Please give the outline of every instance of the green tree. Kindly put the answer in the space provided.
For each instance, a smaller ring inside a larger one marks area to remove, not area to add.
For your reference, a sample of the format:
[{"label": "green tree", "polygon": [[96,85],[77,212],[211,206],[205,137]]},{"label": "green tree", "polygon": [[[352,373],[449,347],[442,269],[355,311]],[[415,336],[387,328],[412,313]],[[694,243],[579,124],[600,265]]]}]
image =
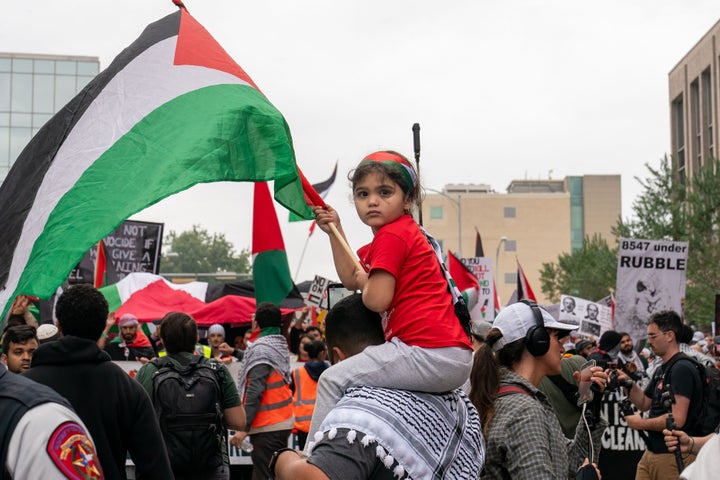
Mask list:
[{"label": "green tree", "polygon": [[659,240],[677,240],[685,235],[685,209],[683,201],[685,197],[685,186],[676,181],[670,159],[665,155],[656,169],[646,162],[645,166],[650,174],[647,179],[634,178],[644,189],[633,202],[632,206],[633,218],[619,221],[613,232],[618,238],[641,238]]},{"label": "green tree", "polygon": [[607,296],[615,286],[616,280],[617,258],[617,249],[609,246],[606,240],[597,234],[590,238],[586,236],[581,248],[571,253],[564,253],[559,256],[557,262],[543,263],[541,271],[541,288],[544,294],[553,302],[559,302],[561,293],[587,299],[593,301]]},{"label": "green tree", "polygon": [[224,234],[209,234],[207,230],[202,228],[198,225],[194,225],[192,229],[178,233],[171,231],[165,238],[164,243],[170,247],[168,252],[163,254],[161,260],[161,273],[212,273],[223,272],[250,273],[251,269],[250,262],[250,253],[248,249],[243,249],[236,255],[233,244],[226,239]]}]

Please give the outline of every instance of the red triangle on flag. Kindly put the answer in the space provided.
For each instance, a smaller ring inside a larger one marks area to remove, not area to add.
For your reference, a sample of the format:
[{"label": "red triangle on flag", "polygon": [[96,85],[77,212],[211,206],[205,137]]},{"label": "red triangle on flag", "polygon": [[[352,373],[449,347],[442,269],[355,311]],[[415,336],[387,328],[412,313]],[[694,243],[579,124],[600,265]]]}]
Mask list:
[{"label": "red triangle on flag", "polygon": [[193,65],[222,71],[235,76],[247,82],[260,92],[259,89],[249,76],[230,56],[202,25],[195,20],[187,11],[181,9],[181,17],[177,42],[174,61],[174,65]]},{"label": "red triangle on flag", "polygon": [[100,288],[104,283],[107,266],[106,255],[103,240],[98,240],[94,276],[94,288]]},{"label": "red triangle on flag", "polygon": [[279,250],[284,251],[285,247],[273,202],[268,186],[266,182],[256,182],[254,186],[254,213],[253,218],[252,251],[253,255],[270,250]]},{"label": "red triangle on flag", "polygon": [[450,251],[448,253],[448,270],[456,285],[461,292],[472,288],[479,289],[479,281],[471,271]]},{"label": "red triangle on flag", "polygon": [[517,299],[520,300],[524,299],[534,301],[532,302],[537,302],[535,295],[527,280],[527,279],[521,266],[516,257],[517,267]]}]

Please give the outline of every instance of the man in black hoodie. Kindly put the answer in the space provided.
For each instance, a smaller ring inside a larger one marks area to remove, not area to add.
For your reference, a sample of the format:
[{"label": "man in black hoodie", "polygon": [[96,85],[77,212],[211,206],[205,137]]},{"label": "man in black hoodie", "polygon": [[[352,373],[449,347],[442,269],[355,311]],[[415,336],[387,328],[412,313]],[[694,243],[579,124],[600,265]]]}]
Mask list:
[{"label": "man in black hoodie", "polygon": [[108,304],[101,293],[90,285],[77,285],[69,288],[59,298],[56,307],[57,326],[64,336],[58,340],[42,345],[34,354],[30,370],[24,374],[29,378],[52,388],[68,400],[87,427],[94,440],[100,462],[106,479],[126,479],[125,464],[128,451],[135,465],[137,478],[173,479],[173,475],[156,415],[148,396],[140,384],[131,378],[119,367],[112,363],[108,354],[98,348],[97,341],[103,331],[108,313]]}]

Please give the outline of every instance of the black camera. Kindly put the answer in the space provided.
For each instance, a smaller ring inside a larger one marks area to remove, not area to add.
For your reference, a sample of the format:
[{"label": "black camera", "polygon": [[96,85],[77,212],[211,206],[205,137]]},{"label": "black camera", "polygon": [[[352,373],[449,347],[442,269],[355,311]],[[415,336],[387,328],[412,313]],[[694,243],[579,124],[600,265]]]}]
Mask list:
[{"label": "black camera", "polygon": [[617,370],[618,370],[618,362],[608,362],[607,366],[610,371],[608,376],[608,380],[606,388],[606,392],[618,391],[621,385],[619,381],[618,374]]}]

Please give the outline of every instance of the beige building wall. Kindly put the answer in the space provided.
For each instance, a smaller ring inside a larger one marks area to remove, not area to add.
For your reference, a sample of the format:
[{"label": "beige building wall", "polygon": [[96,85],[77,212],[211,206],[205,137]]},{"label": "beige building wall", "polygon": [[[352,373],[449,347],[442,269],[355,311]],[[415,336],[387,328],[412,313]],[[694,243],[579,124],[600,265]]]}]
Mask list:
[{"label": "beige building wall", "polygon": [[590,237],[595,233],[600,234],[613,248],[616,244],[616,240],[611,231],[612,227],[616,225],[620,217],[622,209],[621,187],[620,176],[616,175],[587,175],[582,177],[583,183],[584,233]]},{"label": "beige building wall", "polygon": [[[437,194],[428,191],[423,203],[423,224],[441,243],[444,251],[460,252],[460,257],[472,257],[475,253],[476,228],[480,233],[486,257],[492,257],[493,265],[498,264],[496,277],[501,305],[506,304],[516,287],[517,259],[522,267],[534,292],[540,303],[550,303],[541,291],[540,272],[543,263],[556,262],[561,253],[571,251],[571,221],[570,194],[567,190],[550,193],[519,193],[503,194],[492,192],[487,193],[459,192],[457,188],[447,189]],[[620,175],[583,177],[583,208],[586,218],[584,232],[589,235],[599,233],[610,242],[615,242],[609,230],[616,222],[621,212]],[[458,204],[461,210],[461,242],[458,242]],[[502,237],[507,237],[507,241],[501,242]]]},{"label": "beige building wall", "polygon": [[701,167],[707,163],[708,159],[718,157],[718,98],[718,42],[720,38],[720,22],[718,22],[701,38],[670,72],[668,77],[671,131],[671,148],[673,164],[679,179],[683,182]]}]

